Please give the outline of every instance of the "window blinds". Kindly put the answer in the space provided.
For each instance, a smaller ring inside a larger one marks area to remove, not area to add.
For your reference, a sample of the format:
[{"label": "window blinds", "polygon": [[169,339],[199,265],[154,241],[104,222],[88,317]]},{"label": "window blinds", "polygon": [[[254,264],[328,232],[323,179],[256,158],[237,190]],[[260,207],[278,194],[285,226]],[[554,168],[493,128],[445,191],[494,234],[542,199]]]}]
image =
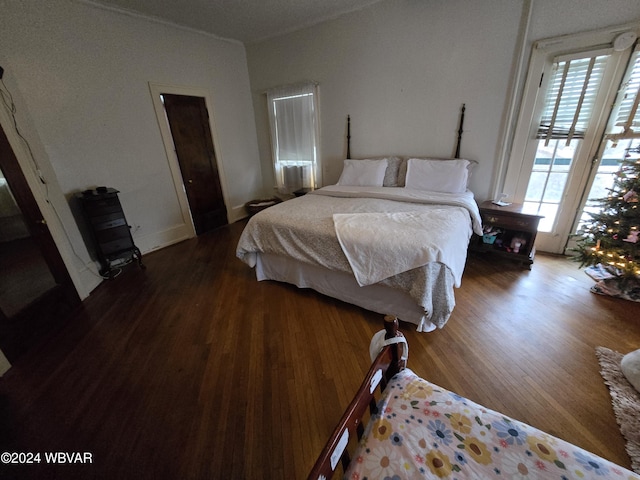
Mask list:
[{"label": "window blinds", "polygon": [[542,116],[536,138],[545,140],[545,146],[553,139],[566,139],[567,146],[573,138],[583,139],[594,107],[597,92],[600,85],[608,55],[595,55],[587,57],[570,59],[558,59],[554,62],[552,77],[546,97]]},{"label": "window blinds", "polygon": [[276,183],[279,193],[291,193],[301,188],[315,189],[317,185],[318,133],[318,100],[317,96],[318,88],[316,83],[310,82],[302,84],[282,86],[271,89],[266,92],[268,101],[272,151]]},{"label": "window blinds", "polygon": [[617,111],[615,117],[613,132],[617,139],[632,138],[639,136],[640,132],[634,132],[633,128],[640,126],[640,110],[638,106],[640,99],[640,46],[637,46],[631,57],[629,63],[626,76],[623,80],[616,102]]}]

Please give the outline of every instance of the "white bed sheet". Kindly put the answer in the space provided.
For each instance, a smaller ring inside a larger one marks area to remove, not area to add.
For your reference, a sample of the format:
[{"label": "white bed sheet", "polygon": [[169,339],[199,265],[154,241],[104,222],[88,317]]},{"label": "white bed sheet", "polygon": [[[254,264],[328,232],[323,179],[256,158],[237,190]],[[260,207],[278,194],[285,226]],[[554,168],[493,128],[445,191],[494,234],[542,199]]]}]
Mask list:
[{"label": "white bed sheet", "polygon": [[417,331],[427,332],[437,329],[435,325],[429,321],[422,308],[405,292],[379,284],[375,284],[361,287],[352,275],[326,269],[297,261],[291,258],[269,253],[257,253],[255,259],[256,277],[258,281],[272,280],[292,284],[300,288],[309,288],[328,296],[384,315],[391,314],[402,320],[417,325]]}]

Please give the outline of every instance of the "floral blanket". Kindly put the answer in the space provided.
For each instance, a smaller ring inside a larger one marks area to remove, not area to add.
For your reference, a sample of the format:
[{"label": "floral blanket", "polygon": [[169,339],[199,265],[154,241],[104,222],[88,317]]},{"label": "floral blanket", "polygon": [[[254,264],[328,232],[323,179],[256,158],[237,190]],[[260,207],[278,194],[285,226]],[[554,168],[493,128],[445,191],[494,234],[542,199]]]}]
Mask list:
[{"label": "floral blanket", "polygon": [[420,378],[406,368],[390,381],[378,406],[380,414],[371,420],[344,478],[353,480],[422,478],[433,479],[484,479],[493,478],[526,479],[640,479],[639,475],[573,445],[520,422],[493,411]]}]

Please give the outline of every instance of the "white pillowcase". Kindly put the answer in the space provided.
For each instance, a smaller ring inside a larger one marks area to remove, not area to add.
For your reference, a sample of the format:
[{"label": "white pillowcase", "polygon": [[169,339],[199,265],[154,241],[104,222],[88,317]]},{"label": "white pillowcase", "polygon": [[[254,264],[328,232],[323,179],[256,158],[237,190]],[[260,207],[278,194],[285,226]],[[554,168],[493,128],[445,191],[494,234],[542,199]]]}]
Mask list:
[{"label": "white pillowcase", "polygon": [[407,172],[405,182],[405,186],[408,188],[448,193],[461,193],[466,191],[469,172],[467,168],[470,162],[464,159],[442,160],[435,160],[410,158],[407,163]]},{"label": "white pillowcase", "polygon": [[343,171],[336,185],[347,186],[382,186],[384,179],[387,166],[387,159],[375,160],[360,160],[346,159],[344,163]]}]

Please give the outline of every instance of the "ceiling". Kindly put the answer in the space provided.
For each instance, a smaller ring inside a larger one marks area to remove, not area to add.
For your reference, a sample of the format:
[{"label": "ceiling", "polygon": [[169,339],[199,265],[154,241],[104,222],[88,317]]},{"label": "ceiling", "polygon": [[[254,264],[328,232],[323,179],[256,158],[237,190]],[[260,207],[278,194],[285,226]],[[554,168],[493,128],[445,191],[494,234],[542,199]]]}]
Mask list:
[{"label": "ceiling", "polygon": [[236,40],[245,43],[252,43],[319,23],[362,8],[381,0],[89,0],[88,3],[110,7],[151,17],[210,33],[223,38]]}]

